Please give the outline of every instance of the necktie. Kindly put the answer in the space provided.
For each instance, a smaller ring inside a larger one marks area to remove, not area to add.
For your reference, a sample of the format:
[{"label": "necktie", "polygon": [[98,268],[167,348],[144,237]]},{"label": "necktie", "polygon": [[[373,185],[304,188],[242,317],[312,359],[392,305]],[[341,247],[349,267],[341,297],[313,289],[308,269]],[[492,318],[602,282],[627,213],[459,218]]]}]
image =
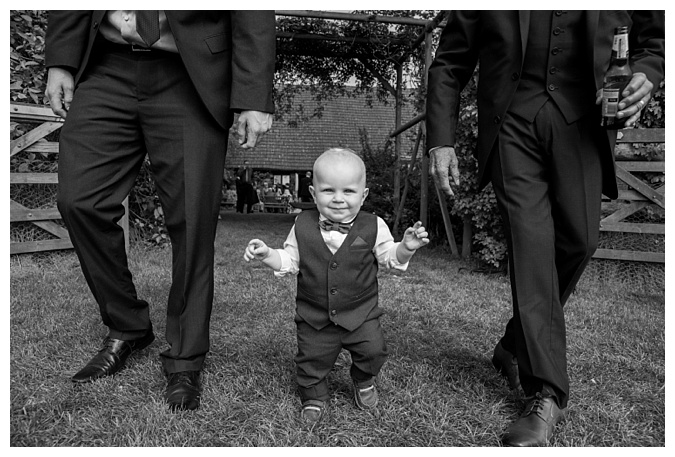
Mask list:
[{"label": "necktie", "polygon": [[136,25],[137,31],[148,47],[152,46],[155,42],[159,40],[160,35],[159,26],[159,15],[158,11],[143,11],[136,11]]},{"label": "necktie", "polygon": [[324,230],[329,231],[333,230],[343,234],[347,234],[351,228],[350,224],[331,221],[332,220],[319,220],[319,227]]}]

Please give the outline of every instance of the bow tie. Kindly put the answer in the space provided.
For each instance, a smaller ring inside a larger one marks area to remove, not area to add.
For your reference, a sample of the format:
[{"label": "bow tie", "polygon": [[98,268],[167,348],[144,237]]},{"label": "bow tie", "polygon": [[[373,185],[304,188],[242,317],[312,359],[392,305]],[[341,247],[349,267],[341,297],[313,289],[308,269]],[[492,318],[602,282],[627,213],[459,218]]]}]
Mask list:
[{"label": "bow tie", "polygon": [[319,220],[319,227],[324,230],[329,231],[333,230],[343,234],[347,234],[351,228],[351,224],[344,223],[331,221],[332,220]]}]

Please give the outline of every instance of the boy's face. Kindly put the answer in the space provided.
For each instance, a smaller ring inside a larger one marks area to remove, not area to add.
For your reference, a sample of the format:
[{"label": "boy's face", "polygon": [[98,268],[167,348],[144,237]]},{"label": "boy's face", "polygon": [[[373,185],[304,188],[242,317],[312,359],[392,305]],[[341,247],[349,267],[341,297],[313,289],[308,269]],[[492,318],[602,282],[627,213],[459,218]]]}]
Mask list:
[{"label": "boy's face", "polygon": [[358,164],[351,160],[336,160],[324,161],[315,171],[313,183],[309,188],[319,211],[324,217],[336,222],[349,222],[357,215],[368,194],[368,190],[365,186],[365,177]]}]

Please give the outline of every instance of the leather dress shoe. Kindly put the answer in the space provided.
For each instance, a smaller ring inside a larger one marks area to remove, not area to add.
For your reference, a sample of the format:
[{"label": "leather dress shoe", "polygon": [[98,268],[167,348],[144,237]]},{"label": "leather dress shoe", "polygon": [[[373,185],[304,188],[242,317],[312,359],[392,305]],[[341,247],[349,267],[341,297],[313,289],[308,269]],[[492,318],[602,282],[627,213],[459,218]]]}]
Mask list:
[{"label": "leather dress shoe", "polygon": [[200,404],[200,385],[199,381],[200,371],[180,371],[182,372],[170,373],[167,374],[167,385],[165,393],[165,397],[171,411],[183,410],[194,410],[198,408]]},{"label": "leather dress shoe", "polygon": [[492,362],[493,365],[507,381],[511,390],[517,390],[521,385],[519,377],[517,358],[513,354],[503,348],[500,341],[495,347]]},{"label": "leather dress shoe", "polygon": [[552,437],[556,425],[561,422],[566,418],[568,410],[559,408],[554,398],[550,396],[544,396],[540,393],[536,393],[534,397],[529,398],[524,411],[521,416],[508,427],[501,439],[503,445],[507,446],[524,447],[545,446]]},{"label": "leather dress shoe", "polygon": [[73,382],[80,383],[90,382],[102,377],[109,376],[114,374],[123,368],[127,359],[131,354],[139,351],[147,347],[154,341],[155,336],[151,328],[143,337],[133,340],[123,340],[107,337],[103,341],[102,347],[96,355],[78,372],[71,378]]}]

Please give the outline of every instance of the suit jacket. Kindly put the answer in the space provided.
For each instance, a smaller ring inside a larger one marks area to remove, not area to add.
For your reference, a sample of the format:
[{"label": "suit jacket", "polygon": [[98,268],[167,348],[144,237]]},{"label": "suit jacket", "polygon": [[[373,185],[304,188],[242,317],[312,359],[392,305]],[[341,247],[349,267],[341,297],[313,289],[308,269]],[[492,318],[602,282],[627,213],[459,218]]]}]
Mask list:
[{"label": "suit jacket", "polygon": [[[478,106],[478,144],[475,153],[478,163],[478,179],[481,187],[487,184],[489,173],[485,173],[490,155],[503,120],[518,86],[528,37],[530,15],[528,11],[452,11],[442,33],[435,59],[430,68],[427,101],[428,149],[440,146],[454,146],[459,110],[460,93],[471,77],[479,61]],[[592,69],[596,90],[602,87],[603,77],[610,64],[614,27],[629,25],[630,64],[633,72],[643,72],[657,89],[662,80],[664,72],[664,11],[586,11],[586,43],[589,58],[578,63]],[[617,133],[609,131],[606,149],[602,151],[603,169],[613,171],[603,182],[603,194],[613,198],[617,197],[613,150]],[[600,125],[600,114],[594,100],[589,100],[589,112],[596,113]]]},{"label": "suit jacket", "polygon": [[[253,110],[272,113],[274,109],[272,95],[276,41],[275,18],[273,11],[165,11],[168,23],[175,38],[179,53],[194,85],[206,107],[220,125],[227,130],[229,111]],[[67,67],[73,72],[76,85],[87,66],[105,11],[50,11],[46,40],[45,62],[47,67]]]}]

